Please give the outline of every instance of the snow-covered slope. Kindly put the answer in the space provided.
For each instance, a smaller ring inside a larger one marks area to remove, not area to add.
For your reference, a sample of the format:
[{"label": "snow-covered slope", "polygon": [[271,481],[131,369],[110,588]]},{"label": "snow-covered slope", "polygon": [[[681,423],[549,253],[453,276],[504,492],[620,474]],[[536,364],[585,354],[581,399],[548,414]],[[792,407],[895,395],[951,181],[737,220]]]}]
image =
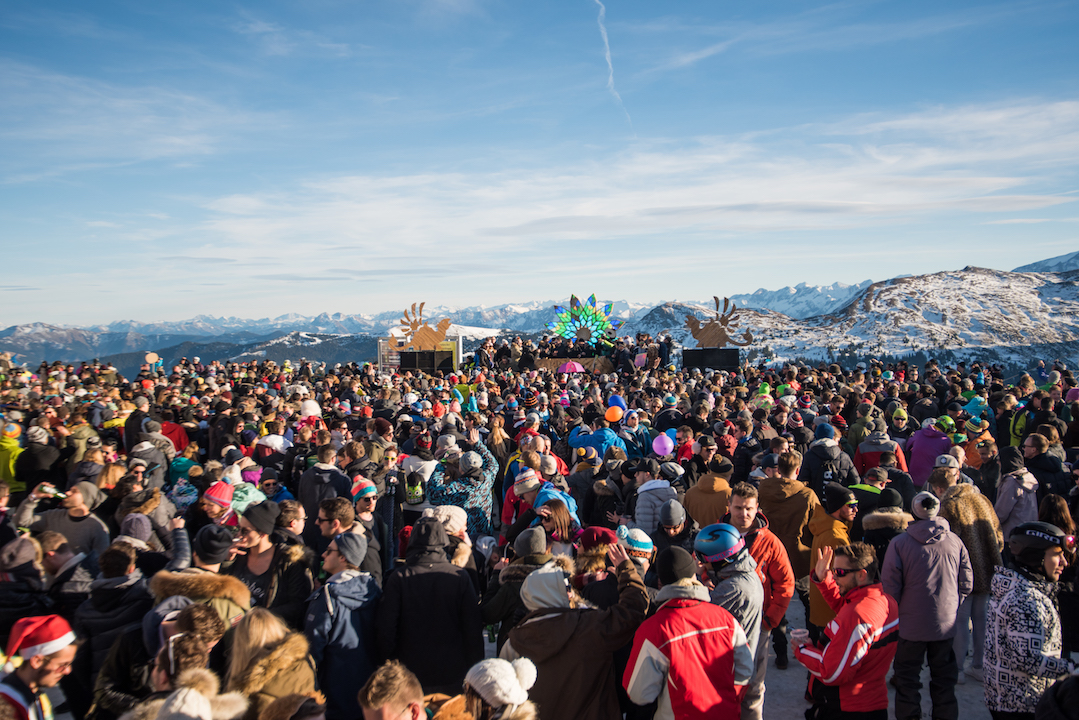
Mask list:
[{"label": "snow-covered slope", "polygon": [[1079,269],[1079,250],[1077,252],[1066,254],[1025,265],[1015,269],[1014,272],[1035,272],[1044,273],[1048,272],[1055,273],[1065,272]]}]

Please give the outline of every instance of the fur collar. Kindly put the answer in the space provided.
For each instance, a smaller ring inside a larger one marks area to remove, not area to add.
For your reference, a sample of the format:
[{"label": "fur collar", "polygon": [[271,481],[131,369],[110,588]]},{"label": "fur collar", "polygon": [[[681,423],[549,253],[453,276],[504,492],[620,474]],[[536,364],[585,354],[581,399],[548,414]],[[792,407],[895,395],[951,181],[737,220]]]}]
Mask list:
[{"label": "fur collar", "polygon": [[179,572],[160,571],[154,575],[150,582],[150,592],[159,600],[178,595],[187,597],[193,600],[223,598],[230,600],[240,606],[245,612],[251,607],[250,591],[243,582],[232,576],[198,570],[194,568]]},{"label": "fur collar", "polygon": [[878,509],[866,515],[862,521],[862,526],[865,531],[881,529],[890,529],[899,532],[905,531],[909,523],[913,522],[913,516],[899,508],[886,507]]},{"label": "fur collar", "polygon": [[259,692],[282,674],[290,672],[297,664],[306,662],[310,645],[303,634],[291,631],[286,637],[272,647],[250,666],[236,682],[237,691],[248,697]]}]

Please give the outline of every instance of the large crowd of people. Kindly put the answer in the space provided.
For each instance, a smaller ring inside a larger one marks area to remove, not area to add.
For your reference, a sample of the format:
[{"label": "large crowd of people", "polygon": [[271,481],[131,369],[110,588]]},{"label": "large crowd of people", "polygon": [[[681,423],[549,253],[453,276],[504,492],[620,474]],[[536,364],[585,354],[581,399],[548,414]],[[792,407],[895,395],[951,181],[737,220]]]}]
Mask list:
[{"label": "large crowd of people", "polygon": [[[932,718],[958,720],[957,683],[978,683],[994,719],[1079,717],[1072,653],[1079,648],[1073,517],[1079,496],[1079,384],[1061,361],[1007,379],[999,366],[859,362],[856,367],[787,363],[723,370],[674,368],[666,341],[626,338],[611,343],[612,374],[536,371],[532,347],[484,341],[469,367],[454,373],[380,370],[369,364],[180,361],[171,368],[149,365],[131,379],[96,361],[25,368],[0,355],[0,594],[0,719],[53,720],[57,696],[74,718],[96,720],[353,720],[377,718],[508,720],[691,718],[760,720],[769,710],[766,674],[803,668],[807,719],[922,718],[922,670],[928,665]],[[575,344],[554,341],[545,354],[573,358]],[[793,598],[804,608],[805,623],[787,621]]]}]

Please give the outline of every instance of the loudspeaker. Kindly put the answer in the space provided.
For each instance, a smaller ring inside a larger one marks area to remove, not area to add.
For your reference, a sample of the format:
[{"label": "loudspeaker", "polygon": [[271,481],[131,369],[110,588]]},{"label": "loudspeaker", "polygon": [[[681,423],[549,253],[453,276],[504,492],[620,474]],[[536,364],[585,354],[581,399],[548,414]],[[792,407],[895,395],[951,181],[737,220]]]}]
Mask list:
[{"label": "loudspeaker", "polygon": [[431,374],[437,370],[448,371],[453,371],[453,351],[403,351],[399,353],[401,370],[416,370]]},{"label": "loudspeaker", "polygon": [[702,348],[690,349],[683,349],[683,367],[703,369],[708,368],[715,370],[725,370],[731,372],[738,372],[740,364],[740,353],[738,349],[724,348]]}]

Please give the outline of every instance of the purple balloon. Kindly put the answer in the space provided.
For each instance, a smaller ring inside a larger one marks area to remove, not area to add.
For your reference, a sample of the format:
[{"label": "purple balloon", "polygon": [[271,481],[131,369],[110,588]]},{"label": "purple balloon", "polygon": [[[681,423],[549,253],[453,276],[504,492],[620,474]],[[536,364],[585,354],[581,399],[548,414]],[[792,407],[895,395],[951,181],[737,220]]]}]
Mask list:
[{"label": "purple balloon", "polygon": [[660,434],[653,440],[652,447],[653,451],[658,455],[663,456],[668,455],[674,450],[674,442],[667,434]]}]

